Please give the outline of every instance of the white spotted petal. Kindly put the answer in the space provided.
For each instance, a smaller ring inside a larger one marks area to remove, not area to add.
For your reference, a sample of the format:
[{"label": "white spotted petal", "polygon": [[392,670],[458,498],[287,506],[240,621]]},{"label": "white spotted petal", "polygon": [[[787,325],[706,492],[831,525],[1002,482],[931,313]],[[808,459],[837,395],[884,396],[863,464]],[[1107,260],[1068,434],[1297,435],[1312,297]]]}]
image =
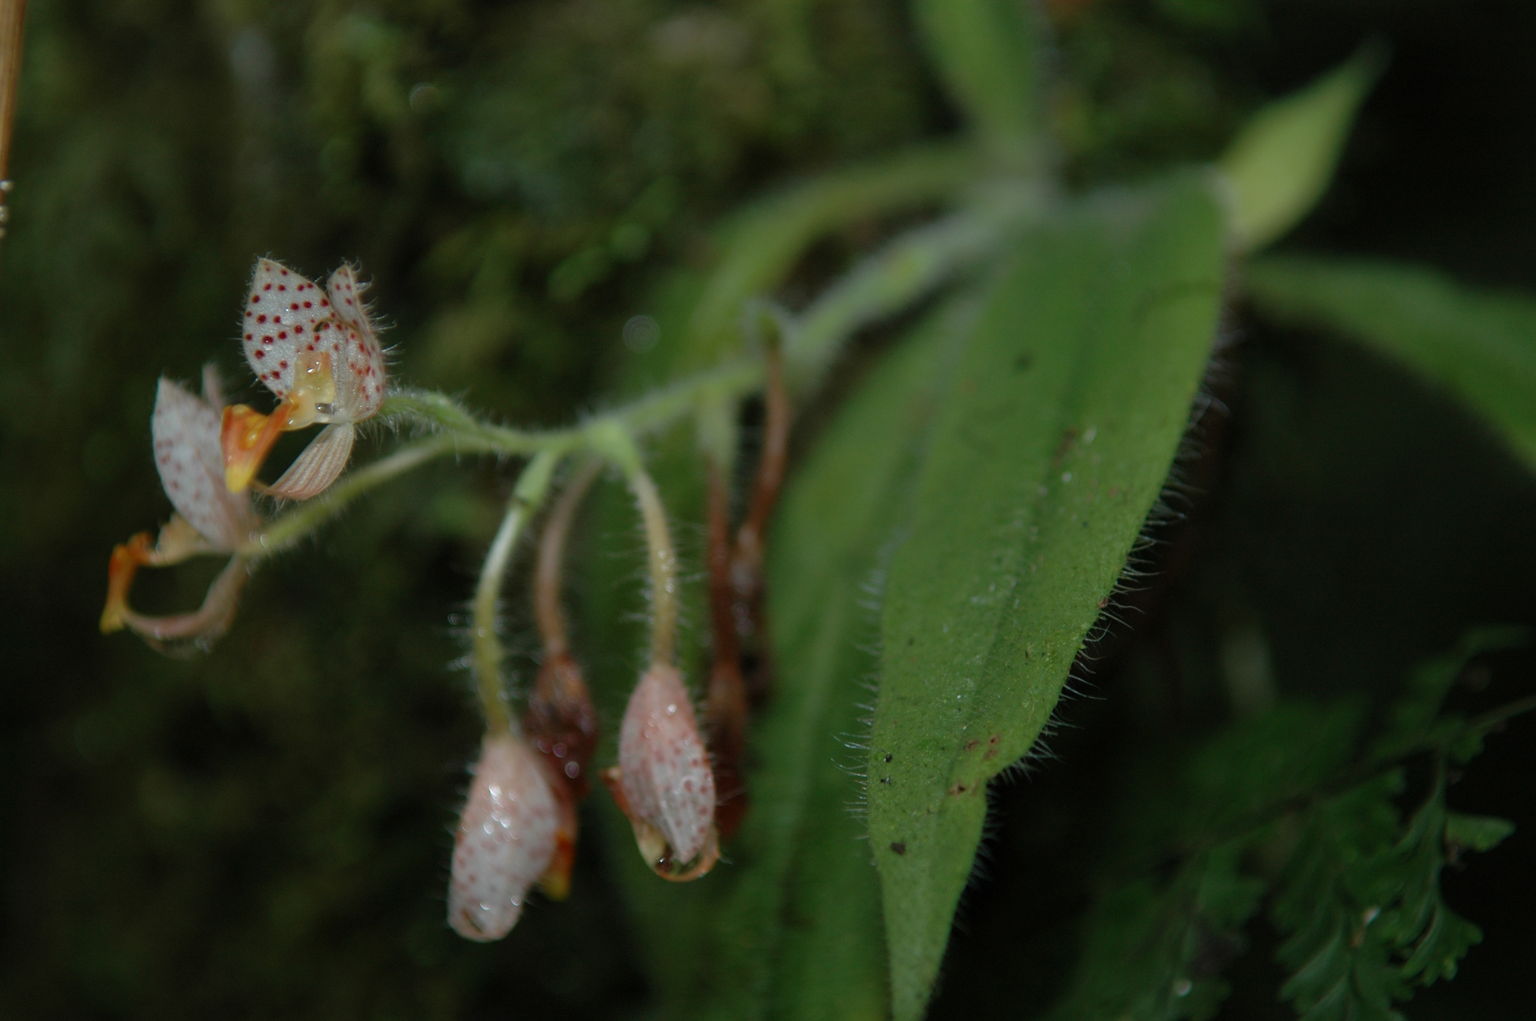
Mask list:
[{"label": "white spotted petal", "polygon": [[253,372],[279,399],[285,399],[294,385],[294,377],[307,357],[333,346],[339,332],[329,297],[311,281],[274,260],[262,258],[257,260],[247,292],[243,323],[243,351]]},{"label": "white spotted petal", "polygon": [[[692,706],[677,668],[654,663],[645,673],[629,699],[620,734],[619,761],[615,779],[623,806],[631,821],[642,853],[666,878],[685,879],[704,874],[718,855],[715,836],[716,793],[712,770]],[[685,868],[690,861],[698,864],[693,868]]]},{"label": "white spotted petal", "polygon": [[448,910],[449,925],[461,936],[476,941],[492,941],[504,937],[518,921],[528,891],[546,871],[555,852],[558,812],[555,797],[534,752],[517,737],[504,733],[486,735],[474,772],[468,800],[461,816],[452,863]]},{"label": "white spotted petal", "polygon": [[[192,394],[172,380],[159,379],[151,426],[156,466],[167,496],[183,519],[216,550],[233,551],[247,539],[255,522],[247,496],[229,492],[225,484],[224,462],[220,446],[220,410],[211,403]],[[216,381],[209,377],[207,385],[216,395]]]}]

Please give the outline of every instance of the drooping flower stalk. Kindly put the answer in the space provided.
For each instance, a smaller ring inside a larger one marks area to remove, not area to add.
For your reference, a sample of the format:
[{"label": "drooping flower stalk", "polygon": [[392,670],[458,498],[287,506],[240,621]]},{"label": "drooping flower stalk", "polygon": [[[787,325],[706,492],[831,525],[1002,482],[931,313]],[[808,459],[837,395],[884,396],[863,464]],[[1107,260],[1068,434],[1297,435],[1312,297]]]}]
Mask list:
[{"label": "drooping flower stalk", "polygon": [[711,456],[708,463],[707,546],[709,605],[713,656],[704,710],[707,746],[712,756],[713,772],[718,798],[717,821],[721,839],[729,839],[739,827],[748,805],[744,774],[748,709],[746,682],[743,677],[731,581],[732,546],[730,538],[729,496],[723,467]]},{"label": "drooping flower stalk", "polygon": [[472,664],[479,702],[489,732],[518,732],[518,726],[508,709],[501,671],[504,652],[497,628],[499,594],[513,550],[528,522],[542,503],[559,460],[557,455],[546,453],[537,456],[528,463],[516,484],[505,515],[488,552],[479,577],[472,605]]},{"label": "drooping flower stalk", "polygon": [[662,878],[683,882],[704,876],[719,858],[714,777],[692,704],[676,662],[677,606],[677,562],[661,498],[629,435],[618,430],[600,436],[603,451],[624,472],[639,508],[647,541],[650,576],[651,649],[649,663],[631,695],[621,727],[618,764],[603,775],[619,807],[630,819],[641,855]]},{"label": "drooping flower stalk", "polygon": [[500,587],[517,540],[545,496],[559,456],[546,453],[535,457],[523,470],[482,569],[472,608],[472,665],[486,730],[457,832],[451,871],[448,913],[450,926],[463,937],[484,942],[503,938],[518,920],[529,889],[549,871],[560,846],[563,809],[538,755],[530,748],[508,707],[500,668],[504,653],[497,631],[497,604]]},{"label": "drooping flower stalk", "polygon": [[577,805],[589,792],[589,765],[597,743],[597,714],[578,662],[571,653],[561,594],[565,547],[578,506],[599,472],[600,462],[592,458],[577,471],[554,504],[542,530],[533,586],[535,614],[542,643],[542,662],[528,697],[523,726],[550,778],[559,811],[555,854],[541,882],[549,896],[560,900],[568,893],[578,833]]},{"label": "drooping flower stalk", "polygon": [[778,332],[765,345],[764,424],[762,446],[748,504],[731,553],[730,575],[736,631],[739,637],[749,698],[753,705],[761,705],[770,691],[773,674],[771,648],[767,627],[764,552],[768,524],[782,487],[786,467],[791,413]]}]

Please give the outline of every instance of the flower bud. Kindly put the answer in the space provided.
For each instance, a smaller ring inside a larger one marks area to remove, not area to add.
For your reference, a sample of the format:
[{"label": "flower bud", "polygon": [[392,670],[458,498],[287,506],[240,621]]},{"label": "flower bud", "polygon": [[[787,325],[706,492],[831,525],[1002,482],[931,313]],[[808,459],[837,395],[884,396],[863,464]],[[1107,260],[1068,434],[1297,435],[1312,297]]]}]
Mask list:
[{"label": "flower bud", "polygon": [[633,825],[640,852],[660,875],[673,880],[695,879],[708,871],[719,857],[715,825],[716,793],[712,771],[692,706],[676,667],[654,663],[643,675],[629,701],[620,734],[619,765],[606,773],[610,788]]},{"label": "flower bud", "polygon": [[477,941],[492,941],[504,937],[516,923],[530,887],[545,873],[555,852],[558,808],[538,759],[521,740],[508,733],[486,734],[470,787],[469,798],[460,819],[452,863],[448,910],[449,924],[460,936]]}]

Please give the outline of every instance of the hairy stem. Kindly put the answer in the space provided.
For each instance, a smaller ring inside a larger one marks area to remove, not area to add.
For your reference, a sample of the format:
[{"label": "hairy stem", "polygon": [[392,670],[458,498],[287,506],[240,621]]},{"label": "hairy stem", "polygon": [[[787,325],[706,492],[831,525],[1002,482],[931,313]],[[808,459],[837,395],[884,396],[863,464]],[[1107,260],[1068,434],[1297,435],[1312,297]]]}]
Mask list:
[{"label": "hairy stem", "polygon": [[[385,399],[378,418],[386,423],[408,422],[431,428],[434,433],[346,476],[323,495],[273,520],[239,552],[257,560],[291,546],[364,492],[436,457],[451,453],[489,454],[499,456],[566,455],[585,450],[598,452],[615,431],[633,439],[659,431],[711,404],[729,406],[764,387],[768,370],[763,358],[742,356],[572,426],[546,430],[513,429],[481,420],[448,395],[417,389],[397,390]],[[917,301],[1002,244],[1003,240],[1033,208],[1028,192],[1018,191],[991,197],[945,219],[904,234],[860,264],[785,326],[784,371],[792,388],[812,388],[841,352],[844,341],[856,330]]]},{"label": "hairy stem", "polygon": [[600,462],[594,459],[583,465],[567,485],[554,505],[541,533],[534,588],[534,603],[536,620],[546,658],[551,658],[567,653],[569,649],[566,623],[560,599],[565,547],[577,508],[600,470]]},{"label": "hairy stem", "polygon": [[558,454],[543,452],[534,457],[525,468],[515,488],[504,517],[485,560],[475,592],[472,613],[472,660],[479,700],[489,732],[514,734],[519,728],[509,711],[501,675],[501,664],[504,653],[496,628],[496,610],[503,578],[516,542],[531,516],[536,512],[547,492],[551,476],[560,459]]},{"label": "hairy stem", "polygon": [[651,606],[651,660],[653,664],[671,664],[675,662],[678,619],[678,589],[676,553],[670,537],[664,506],[654,482],[643,466],[638,448],[629,433],[616,426],[593,436],[602,454],[623,472],[636,499],[647,539]]},{"label": "hairy stem", "polygon": [[347,474],[321,496],[300,504],[271,521],[237,552],[255,561],[282,551],[294,544],[341,510],[358,496],[434,458],[461,449],[457,435],[443,434],[430,437],[397,449],[394,453]]}]

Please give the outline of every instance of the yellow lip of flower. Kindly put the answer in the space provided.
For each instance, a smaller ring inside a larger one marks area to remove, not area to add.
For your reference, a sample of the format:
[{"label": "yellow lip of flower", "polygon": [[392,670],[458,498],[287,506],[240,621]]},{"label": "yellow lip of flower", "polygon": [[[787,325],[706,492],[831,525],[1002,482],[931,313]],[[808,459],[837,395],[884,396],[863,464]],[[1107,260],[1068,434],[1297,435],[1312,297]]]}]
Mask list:
[{"label": "yellow lip of flower", "polygon": [[225,482],[229,492],[236,493],[246,490],[286,425],[291,409],[289,403],[283,403],[269,416],[258,412],[246,405],[229,406],[223,409],[220,440],[225,470]]},{"label": "yellow lip of flower", "polygon": [[151,561],[150,535],[146,532],[140,532],[127,541],[114,547],[109,563],[108,582],[108,595],[99,623],[101,632],[106,635],[120,630],[125,626],[128,613],[127,596],[139,567]]}]

